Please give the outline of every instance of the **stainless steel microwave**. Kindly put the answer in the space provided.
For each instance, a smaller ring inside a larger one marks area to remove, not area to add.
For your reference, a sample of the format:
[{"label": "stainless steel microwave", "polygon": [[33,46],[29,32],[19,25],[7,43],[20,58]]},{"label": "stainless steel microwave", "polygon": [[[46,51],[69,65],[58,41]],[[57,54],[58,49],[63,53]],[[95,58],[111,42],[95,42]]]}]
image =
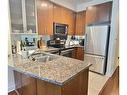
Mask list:
[{"label": "stainless steel microwave", "polygon": [[66,24],[55,23],[53,24],[54,28],[53,26],[54,30],[54,34],[57,35],[67,35],[68,33],[68,25]]}]

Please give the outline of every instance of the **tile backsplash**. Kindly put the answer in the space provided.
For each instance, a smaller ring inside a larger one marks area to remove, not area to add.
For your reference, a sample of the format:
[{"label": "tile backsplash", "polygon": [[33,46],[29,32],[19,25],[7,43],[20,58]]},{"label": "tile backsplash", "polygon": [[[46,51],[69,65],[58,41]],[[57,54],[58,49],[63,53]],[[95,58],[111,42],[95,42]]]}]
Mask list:
[{"label": "tile backsplash", "polygon": [[[53,37],[49,35],[38,35],[32,34],[34,35],[30,34],[29,35],[27,34],[23,34],[19,35],[13,34],[11,36],[11,41],[12,45],[15,45],[17,41],[21,41],[25,42],[25,38],[28,38],[29,43],[30,42],[34,41],[33,40],[34,37],[36,42],[41,39],[40,38],[40,36],[45,43],[46,44],[49,39],[50,41]],[[84,36],[77,36],[76,34],[75,39],[76,37],[75,42],[77,43],[81,40],[79,39],[84,39]],[[66,42],[68,45],[71,40],[71,37],[72,36],[68,35]]]},{"label": "tile backsplash", "polygon": [[37,42],[40,38],[41,36],[42,38],[42,40],[46,43],[48,43],[46,42],[52,38],[52,37],[48,35],[38,35],[32,34],[34,35],[31,34],[27,35],[29,34],[25,35],[26,34],[18,35],[12,34],[11,37],[11,42],[13,46],[16,42],[17,41],[23,41],[24,42],[26,37],[27,39],[28,37],[28,41],[31,42],[33,41],[33,38],[35,38]]}]

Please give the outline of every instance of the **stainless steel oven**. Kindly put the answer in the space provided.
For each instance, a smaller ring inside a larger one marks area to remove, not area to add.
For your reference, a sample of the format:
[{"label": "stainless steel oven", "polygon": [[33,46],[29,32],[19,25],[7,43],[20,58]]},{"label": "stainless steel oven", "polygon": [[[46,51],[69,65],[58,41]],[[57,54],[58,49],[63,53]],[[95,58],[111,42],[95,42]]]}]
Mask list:
[{"label": "stainless steel oven", "polygon": [[64,50],[61,50],[60,55],[67,57],[73,58],[74,48],[70,49]]}]

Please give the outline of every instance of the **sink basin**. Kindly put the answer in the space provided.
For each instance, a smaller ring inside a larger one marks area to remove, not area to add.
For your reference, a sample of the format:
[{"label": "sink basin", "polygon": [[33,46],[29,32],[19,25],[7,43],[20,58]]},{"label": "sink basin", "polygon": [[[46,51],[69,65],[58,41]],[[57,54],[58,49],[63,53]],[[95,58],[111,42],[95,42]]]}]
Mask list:
[{"label": "sink basin", "polygon": [[26,51],[21,51],[17,53],[25,58],[29,58],[27,57],[36,51],[34,50],[30,50]]},{"label": "sink basin", "polygon": [[39,62],[46,62],[51,61],[55,59],[56,59],[56,57],[50,56],[45,56],[43,57],[35,59]]},{"label": "sink basin", "polygon": [[34,53],[30,55],[29,58],[30,60],[40,62],[46,62],[51,61],[57,58],[59,58],[54,55],[52,55],[44,53]]}]

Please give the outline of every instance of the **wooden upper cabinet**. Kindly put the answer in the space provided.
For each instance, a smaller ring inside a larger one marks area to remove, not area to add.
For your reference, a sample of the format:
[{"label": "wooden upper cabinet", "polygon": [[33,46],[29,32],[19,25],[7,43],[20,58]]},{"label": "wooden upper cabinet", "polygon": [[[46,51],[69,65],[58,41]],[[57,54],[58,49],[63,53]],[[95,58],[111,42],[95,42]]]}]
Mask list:
[{"label": "wooden upper cabinet", "polygon": [[62,7],[58,5],[54,4],[53,9],[53,21],[56,23],[62,23],[63,22],[62,19]]},{"label": "wooden upper cabinet", "polygon": [[76,17],[76,13],[74,12],[70,12],[70,19],[68,23],[69,23],[69,30],[68,34],[70,35],[74,35],[75,33],[75,27]]},{"label": "wooden upper cabinet", "polygon": [[109,3],[106,3],[98,5],[97,11],[98,9],[97,13],[98,11],[97,15],[98,13],[98,22],[101,23],[106,22],[110,22],[111,20],[112,6],[112,2],[107,2]]},{"label": "wooden upper cabinet", "polygon": [[72,11],[68,9],[66,9],[66,12],[64,13],[66,13],[64,17],[64,23],[68,24],[68,35],[74,35],[75,31],[75,12]]},{"label": "wooden upper cabinet", "polygon": [[69,25],[68,26],[68,33],[69,35],[73,35],[75,31],[75,12],[73,12],[73,11],[61,6],[54,4],[53,10],[54,14],[53,19],[55,23],[60,23]]},{"label": "wooden upper cabinet", "polygon": [[75,35],[84,35],[85,31],[85,27],[86,17],[86,13],[87,12],[84,11],[76,13],[76,28]]},{"label": "wooden upper cabinet", "polygon": [[86,23],[87,25],[92,24],[97,22],[97,7],[93,6],[92,7],[88,7],[86,11]]},{"label": "wooden upper cabinet", "polygon": [[87,8],[86,11],[86,24],[88,25],[93,24],[97,24],[101,23],[110,22],[111,18],[112,3],[113,2],[107,2],[109,3],[105,3],[93,6]]},{"label": "wooden upper cabinet", "polygon": [[46,0],[37,0],[37,15],[38,29],[38,34],[41,35],[53,35],[53,5],[50,1]]}]

